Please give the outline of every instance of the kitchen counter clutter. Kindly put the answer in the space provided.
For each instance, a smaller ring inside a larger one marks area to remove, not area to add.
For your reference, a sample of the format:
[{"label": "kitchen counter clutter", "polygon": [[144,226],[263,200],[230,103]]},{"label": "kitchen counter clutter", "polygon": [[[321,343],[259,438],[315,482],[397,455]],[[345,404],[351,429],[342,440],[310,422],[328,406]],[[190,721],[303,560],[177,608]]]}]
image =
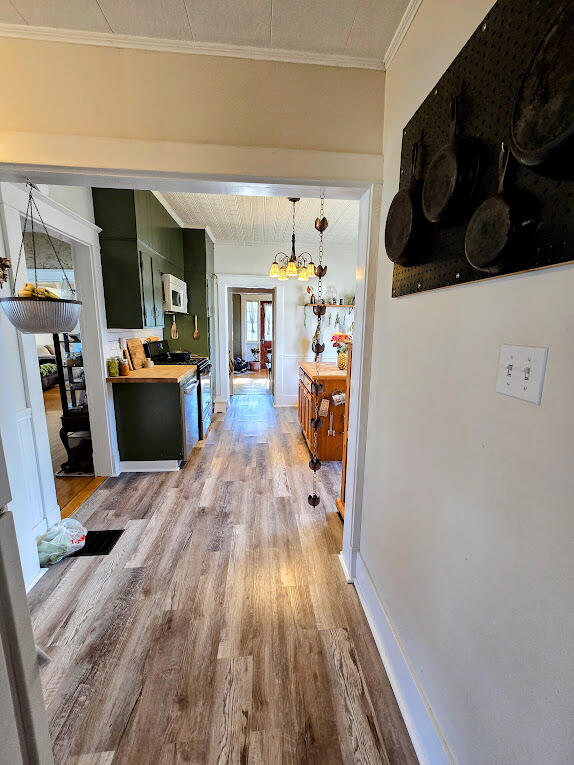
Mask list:
[{"label": "kitchen counter clutter", "polygon": [[171,383],[180,384],[195,376],[197,372],[197,365],[159,365],[149,368],[144,368],[131,371],[127,376],[107,377],[106,381],[113,384],[120,383]]},{"label": "kitchen counter clutter", "polygon": [[[318,380],[323,386],[323,392],[319,396],[319,416],[323,422],[317,433],[317,456],[322,461],[337,461],[342,459],[343,449],[344,421],[344,405],[334,405],[332,398],[333,393],[346,391],[346,370],[340,370],[336,363],[320,362]],[[300,425],[308,447],[312,451],[314,430],[311,426],[311,419],[315,417],[315,395],[312,388],[316,373],[316,364],[312,362],[301,362],[299,366],[299,389],[298,412]]]}]

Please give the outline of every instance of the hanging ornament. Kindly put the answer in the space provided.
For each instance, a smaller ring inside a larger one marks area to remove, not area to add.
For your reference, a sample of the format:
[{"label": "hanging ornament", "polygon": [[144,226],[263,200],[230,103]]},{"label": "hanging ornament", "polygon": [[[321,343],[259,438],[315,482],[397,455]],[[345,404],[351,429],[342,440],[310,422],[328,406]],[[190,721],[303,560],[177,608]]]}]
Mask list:
[{"label": "hanging ornament", "polygon": [[[52,334],[72,331],[77,324],[82,303],[74,299],[63,299],[46,288],[38,286],[37,260],[34,221],[34,208],[55,255],[71,294],[75,295],[57,251],[45,225],[33,195],[34,185],[28,180],[29,193],[21,243],[12,287],[12,296],[0,298],[5,313],[10,322],[20,331],[27,334]],[[24,239],[29,221],[31,226],[35,284],[27,282],[15,295],[17,276],[24,250]]]},{"label": "hanging ornament", "polygon": [[319,234],[318,264],[315,268],[315,274],[318,278],[317,289],[317,301],[312,310],[317,318],[317,327],[313,337],[312,348],[315,355],[315,379],[311,386],[314,399],[314,417],[309,421],[313,432],[313,442],[312,457],[308,465],[313,474],[312,487],[312,493],[308,495],[308,502],[310,506],[317,507],[320,501],[320,497],[317,493],[317,472],[322,467],[317,455],[317,449],[318,431],[322,425],[322,421],[319,415],[320,398],[323,392],[323,385],[319,382],[320,368],[320,356],[326,347],[322,340],[321,326],[322,318],[326,312],[326,307],[323,296],[322,278],[327,274],[327,267],[322,264],[324,250],[323,235],[328,225],[328,221],[324,216],[324,192],[321,192],[320,214],[315,223],[315,227]]}]

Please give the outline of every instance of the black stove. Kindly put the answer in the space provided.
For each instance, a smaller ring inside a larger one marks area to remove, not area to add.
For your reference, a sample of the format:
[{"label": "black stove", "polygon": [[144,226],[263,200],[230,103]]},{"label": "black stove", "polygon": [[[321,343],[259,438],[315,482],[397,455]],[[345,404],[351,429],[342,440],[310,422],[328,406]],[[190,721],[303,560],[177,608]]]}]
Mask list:
[{"label": "black stove", "polygon": [[[144,342],[144,349],[147,357],[153,360],[154,364],[161,365],[197,365],[198,387],[199,437],[203,439],[211,422],[213,411],[211,384],[211,363],[209,358],[196,355],[186,351],[170,351],[168,340]],[[184,353],[188,359],[180,358]]]},{"label": "black stove", "polygon": [[[206,357],[202,357],[186,351],[170,351],[169,343],[166,339],[161,341],[151,341],[144,344],[144,349],[147,357],[153,360],[154,364],[159,365],[196,365],[200,373],[206,366],[210,366],[210,360]],[[181,354],[188,354],[188,359],[181,358]]]}]

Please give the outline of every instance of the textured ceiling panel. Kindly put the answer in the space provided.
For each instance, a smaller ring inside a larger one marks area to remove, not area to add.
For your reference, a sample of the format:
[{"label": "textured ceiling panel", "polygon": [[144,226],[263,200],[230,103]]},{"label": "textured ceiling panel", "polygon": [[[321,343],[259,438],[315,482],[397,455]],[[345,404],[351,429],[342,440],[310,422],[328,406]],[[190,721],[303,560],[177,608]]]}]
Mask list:
[{"label": "textured ceiling panel", "polygon": [[[256,244],[284,244],[285,249],[289,249],[292,226],[292,206],[287,199],[279,197],[267,197],[216,195],[171,192],[162,194],[164,198],[186,227],[208,227],[217,243]],[[325,214],[329,221],[329,227],[325,235],[325,243],[347,245],[357,243],[359,201],[325,200]],[[296,237],[300,244],[318,244],[318,236],[313,223],[319,212],[319,200],[303,198],[296,205]]]},{"label": "textured ceiling panel", "polygon": [[207,2],[203,0],[185,0],[193,33],[193,37],[195,41],[266,47],[270,45],[271,33],[271,4],[269,0],[211,0]]},{"label": "textured ceiling panel", "polygon": [[331,0],[328,4],[321,0],[273,0],[272,47],[294,50],[308,50],[341,54],[345,52],[346,41],[356,13],[357,0]]},{"label": "textured ceiling panel", "polygon": [[113,31],[107,21],[96,0],[49,0],[12,0],[12,3],[29,25],[107,32]]},{"label": "textured ceiling panel", "polygon": [[121,0],[99,0],[100,6],[114,33],[174,39],[192,39],[192,33],[184,0]]},{"label": "textured ceiling panel", "polygon": [[234,45],[260,49],[346,56],[376,62],[381,61],[408,4],[407,0],[0,0],[0,23],[52,27],[61,29],[89,31],[218,45]]},{"label": "textured ceiling panel", "polygon": [[27,21],[18,11],[10,0],[0,0],[0,23],[25,24]]}]

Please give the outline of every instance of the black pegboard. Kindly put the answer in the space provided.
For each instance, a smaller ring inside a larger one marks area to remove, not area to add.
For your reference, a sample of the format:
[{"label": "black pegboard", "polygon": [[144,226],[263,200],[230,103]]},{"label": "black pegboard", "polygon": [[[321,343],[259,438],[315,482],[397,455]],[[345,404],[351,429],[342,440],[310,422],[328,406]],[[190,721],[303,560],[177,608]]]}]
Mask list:
[{"label": "black pegboard", "polygon": [[[419,177],[423,177],[435,152],[450,140],[450,98],[465,84],[460,135],[475,136],[481,141],[482,168],[472,206],[466,216],[451,224],[442,223],[425,225],[420,247],[425,262],[411,267],[394,266],[392,293],[395,297],[493,277],[471,267],[465,257],[464,242],[466,227],[473,210],[484,200],[496,193],[498,158],[501,141],[508,136],[515,97],[530,59],[565,0],[498,0],[433,90],[429,94],[403,131],[400,188],[409,188],[412,143],[424,133],[422,153],[419,164]],[[514,273],[558,264],[574,260],[574,182],[546,178],[512,161],[512,169],[506,183],[532,196],[536,200],[538,222],[513,267],[501,274]]]}]

